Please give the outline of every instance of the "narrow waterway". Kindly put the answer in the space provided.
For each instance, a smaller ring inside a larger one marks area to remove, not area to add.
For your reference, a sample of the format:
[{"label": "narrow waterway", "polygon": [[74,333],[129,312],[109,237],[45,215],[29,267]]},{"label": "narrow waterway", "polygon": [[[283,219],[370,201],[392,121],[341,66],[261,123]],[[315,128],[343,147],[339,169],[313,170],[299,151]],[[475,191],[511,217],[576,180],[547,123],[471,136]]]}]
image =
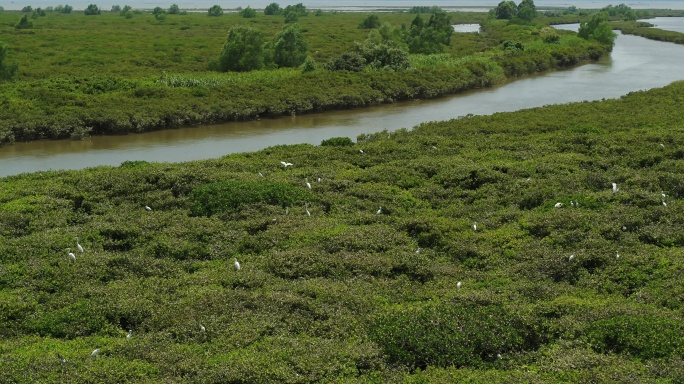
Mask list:
[{"label": "narrow waterway", "polygon": [[[436,100],[405,102],[364,109],[331,112],[257,121],[177,129],[122,136],[97,136],[81,141],[68,140],[21,143],[0,147],[0,176],[54,169],[78,169],[101,165],[117,165],[128,160],[142,160],[154,162],[178,162],[219,157],[231,153],[259,150],[273,145],[304,143],[318,144],[326,138],[344,136],[355,139],[358,134],[412,127],[422,122],[434,120],[446,120],[469,114],[489,114],[562,103],[620,97],[630,92],[664,86],[674,81],[684,80],[684,46],[649,40],[639,37],[625,35],[617,37],[613,53],[602,61],[563,71],[553,72],[508,83],[497,87],[475,91]],[[684,25],[684,18],[678,18],[680,23]]]}]

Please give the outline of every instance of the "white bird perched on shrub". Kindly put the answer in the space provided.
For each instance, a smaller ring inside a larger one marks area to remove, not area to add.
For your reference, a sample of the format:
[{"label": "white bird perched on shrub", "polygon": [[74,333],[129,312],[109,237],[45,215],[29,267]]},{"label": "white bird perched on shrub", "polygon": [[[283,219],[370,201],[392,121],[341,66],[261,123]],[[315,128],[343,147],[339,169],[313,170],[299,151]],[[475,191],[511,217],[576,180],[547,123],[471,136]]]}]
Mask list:
[{"label": "white bird perched on shrub", "polygon": [[308,205],[305,205],[305,209],[308,216],[311,216],[311,214],[309,210],[308,209]]},{"label": "white bird perched on shrub", "polygon": [[258,173],[260,177],[264,177],[262,173],[260,172],[258,172]]},{"label": "white bird perched on shrub", "polygon": [[69,259],[75,262],[76,260],[75,254],[71,252],[71,249],[70,248],[66,249],[68,250],[68,255]]},{"label": "white bird perched on shrub", "polygon": [[612,193],[617,193],[619,189],[616,183],[613,182],[612,185]]},{"label": "white bird perched on shrub", "polygon": [[364,152],[361,148],[359,151],[360,154],[363,154]]},{"label": "white bird perched on shrub", "polygon": [[476,221],[473,225],[473,230],[476,231],[477,231],[477,225]]},{"label": "white bird perched on shrub", "polygon": [[200,323],[200,328],[201,332],[206,332],[206,328],[202,325]]},{"label": "white bird perched on shrub", "polygon": [[75,237],[77,248],[81,254],[82,252],[83,254],[84,250],[83,247],[79,244],[79,240],[78,237]]},{"label": "white bird perched on shrub", "polygon": [[132,333],[133,331],[129,329],[128,332],[127,337],[126,335],[126,339],[130,339],[132,337]]},{"label": "white bird perched on shrub", "polygon": [[241,268],[240,264],[236,258],[234,258],[234,263],[233,263],[237,271],[239,271]]},{"label": "white bird perched on shrub", "polygon": [[560,202],[557,202],[554,206],[556,208],[560,208],[564,205]]},{"label": "white bird perched on shrub", "polygon": [[378,213],[378,215],[382,213],[382,207],[380,206],[376,213],[377,215]]},{"label": "white bird perched on shrub", "polygon": [[93,350],[90,356],[92,357],[96,357],[98,354],[100,350],[100,348],[95,348],[97,349]]},{"label": "white bird perched on shrub", "polygon": [[147,211],[152,211],[152,208],[146,205],[145,208]]},{"label": "white bird perched on shrub", "polygon": [[307,187],[309,188],[307,189],[311,189],[311,185],[308,181],[308,178],[305,178],[305,182]]},{"label": "white bird perched on shrub", "polygon": [[462,285],[461,281],[458,281],[456,287],[458,288],[456,289],[461,289]]},{"label": "white bird perched on shrub", "polygon": [[616,255],[615,258],[618,259],[619,259],[620,256],[618,251],[617,253],[616,251]]},{"label": "white bird perched on shrub", "polygon": [[293,165],[293,163],[286,162],[284,161],[279,162],[286,168]]},{"label": "white bird perched on shrub", "polygon": [[568,259],[570,261],[572,261],[574,259],[575,255],[576,254],[571,254]]}]

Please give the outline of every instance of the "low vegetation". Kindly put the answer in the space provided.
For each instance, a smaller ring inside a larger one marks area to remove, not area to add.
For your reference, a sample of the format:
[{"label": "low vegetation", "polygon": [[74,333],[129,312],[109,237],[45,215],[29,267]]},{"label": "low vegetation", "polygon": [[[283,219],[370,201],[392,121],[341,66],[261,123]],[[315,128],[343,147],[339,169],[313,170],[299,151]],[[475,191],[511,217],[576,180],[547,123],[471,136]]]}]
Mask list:
[{"label": "low vegetation", "polygon": [[[16,175],[0,179],[0,382],[150,382],[222,383],[231,382],[477,382],[684,382],[684,286],[680,283],[684,268],[684,119],[684,81],[664,88],[630,94],[620,99],[562,105],[422,124],[412,129],[361,135],[355,141],[334,137],[319,145],[274,146],[258,152],[229,155],[219,159],[178,164],[126,162],[120,166]],[[447,55],[439,65],[458,65]]]}]

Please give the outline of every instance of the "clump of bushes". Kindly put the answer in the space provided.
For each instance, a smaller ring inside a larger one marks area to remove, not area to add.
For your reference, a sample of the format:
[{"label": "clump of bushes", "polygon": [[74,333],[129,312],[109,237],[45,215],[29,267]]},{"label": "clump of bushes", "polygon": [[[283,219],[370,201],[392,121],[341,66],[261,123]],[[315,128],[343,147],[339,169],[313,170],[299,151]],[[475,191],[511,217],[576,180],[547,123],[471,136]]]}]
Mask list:
[{"label": "clump of bushes", "polygon": [[194,215],[209,216],[221,212],[232,212],[237,210],[242,206],[248,204],[263,203],[285,207],[291,206],[296,202],[308,200],[308,194],[303,190],[286,183],[267,181],[256,182],[241,180],[229,180],[202,185],[194,189],[190,195],[193,202],[192,211]]},{"label": "clump of bushes", "polygon": [[496,360],[498,354],[519,350],[532,346],[533,337],[519,319],[499,305],[483,305],[473,306],[450,302],[435,303],[421,308],[405,308],[390,311],[378,317],[372,325],[370,334],[374,341],[380,345],[391,362],[402,364],[412,369],[424,369],[429,366],[448,367],[481,366],[484,362]]}]

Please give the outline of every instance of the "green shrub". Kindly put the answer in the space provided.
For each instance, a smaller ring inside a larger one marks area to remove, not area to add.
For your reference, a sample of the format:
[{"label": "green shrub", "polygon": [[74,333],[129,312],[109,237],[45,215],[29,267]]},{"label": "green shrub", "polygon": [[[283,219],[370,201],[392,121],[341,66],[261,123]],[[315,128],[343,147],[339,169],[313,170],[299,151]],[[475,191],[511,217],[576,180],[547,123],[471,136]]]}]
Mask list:
[{"label": "green shrub", "polygon": [[32,22],[28,20],[28,15],[26,14],[21,17],[19,21],[14,27],[16,29],[28,29],[33,27],[33,23]]},{"label": "green shrub", "polygon": [[328,139],[324,140],[321,142],[321,146],[341,147],[348,146],[352,146],[355,144],[354,143],[350,138],[346,137],[335,137]]},{"label": "green shrub", "polygon": [[477,367],[488,361],[496,360],[497,354],[523,350],[528,344],[529,335],[520,320],[499,305],[466,305],[456,302],[443,302],[435,304],[429,304],[420,308],[403,308],[386,312],[373,321],[370,332],[371,338],[379,344],[391,362],[401,364],[413,369],[424,369],[429,366],[446,367]]},{"label": "green shrub", "polygon": [[646,359],[663,358],[684,353],[684,326],[680,320],[662,316],[647,314],[632,314],[628,315],[620,315],[597,321],[591,324],[586,331],[587,339],[596,350],[605,353],[624,353]]},{"label": "green shrub", "polygon": [[191,194],[192,206],[192,212],[196,215],[210,216],[220,212],[232,212],[247,204],[263,203],[285,207],[289,207],[298,202],[309,200],[309,192],[286,183],[267,181],[256,182],[240,180],[230,180],[203,185],[194,189]]},{"label": "green shrub", "polygon": [[366,65],[366,60],[359,53],[355,52],[343,52],[343,53],[327,62],[324,66],[327,70],[332,71],[336,71],[343,70],[355,72],[360,72],[364,70]]},{"label": "green shrub", "polygon": [[242,9],[239,13],[243,18],[255,18],[256,16],[256,11],[249,6],[245,7],[247,8]]},{"label": "green shrub", "polygon": [[378,16],[374,14],[372,14],[367,17],[359,24],[358,28],[363,29],[369,29],[376,28],[380,26],[380,21]]}]

